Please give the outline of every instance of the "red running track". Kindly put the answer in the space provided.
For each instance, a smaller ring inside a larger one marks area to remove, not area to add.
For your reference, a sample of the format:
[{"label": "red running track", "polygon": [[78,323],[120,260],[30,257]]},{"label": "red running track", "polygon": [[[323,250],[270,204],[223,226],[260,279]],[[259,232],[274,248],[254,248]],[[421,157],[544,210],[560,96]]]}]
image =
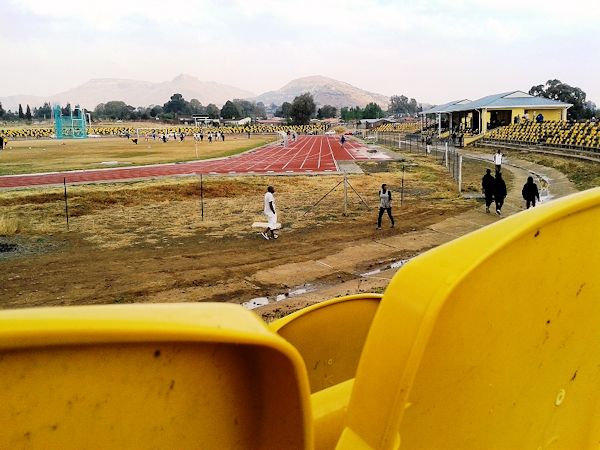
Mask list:
[{"label": "red running track", "polygon": [[69,183],[79,183],[105,181],[114,181],[176,175],[203,174],[245,174],[333,172],[338,172],[337,161],[352,160],[364,160],[370,158],[365,147],[354,141],[347,141],[342,148],[337,138],[330,136],[300,136],[296,141],[289,143],[288,147],[274,144],[237,156],[225,158],[185,163],[89,170],[65,171],[66,172],[4,176],[0,177],[0,188],[7,188],[62,184],[64,178]]}]

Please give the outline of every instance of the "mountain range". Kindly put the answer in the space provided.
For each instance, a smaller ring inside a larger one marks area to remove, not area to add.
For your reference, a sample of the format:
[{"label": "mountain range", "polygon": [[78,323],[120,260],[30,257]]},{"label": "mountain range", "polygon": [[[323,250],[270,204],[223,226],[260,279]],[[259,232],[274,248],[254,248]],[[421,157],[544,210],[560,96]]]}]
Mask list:
[{"label": "mountain range", "polygon": [[257,96],[250,91],[227,85],[210,81],[203,81],[191,75],[182,74],[169,81],[155,83],[145,81],[109,78],[92,79],[77,87],[45,97],[26,95],[16,95],[0,97],[3,108],[15,111],[20,103],[24,108],[28,103],[31,107],[40,106],[45,102],[64,104],[68,102],[74,105],[78,104],[88,109],[93,109],[98,104],[113,100],[121,100],[133,106],[147,106],[155,104],[163,105],[175,93],[181,93],[186,100],[197,99],[204,105],[211,103],[221,106],[229,99],[239,98],[262,102],[266,105],[274,104],[279,105],[286,101],[290,102],[298,95],[308,92],[312,94],[318,106],[327,104],[338,107],[347,106],[363,106],[373,101],[386,109],[390,97],[366,91],[341,81],[321,76],[312,76],[296,79],[277,90],[270,91]]}]

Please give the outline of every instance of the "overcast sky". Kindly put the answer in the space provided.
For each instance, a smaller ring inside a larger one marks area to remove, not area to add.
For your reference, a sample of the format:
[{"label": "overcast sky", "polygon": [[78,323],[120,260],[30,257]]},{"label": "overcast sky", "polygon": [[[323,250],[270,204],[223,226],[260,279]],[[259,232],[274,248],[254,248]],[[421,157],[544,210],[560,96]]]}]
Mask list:
[{"label": "overcast sky", "polygon": [[388,95],[403,94],[423,102],[438,103],[461,98],[474,98],[515,89],[526,90],[553,77],[583,89],[592,101],[600,104],[600,6],[596,0],[505,0],[499,1],[457,0],[406,1],[378,0],[277,1],[207,0],[104,0],[96,2],[52,0],[0,0],[0,45],[2,60],[0,67],[0,96],[19,94],[50,95],[79,85],[91,78],[124,78],[164,82],[184,72],[207,81],[217,81],[260,93],[279,88],[292,79],[310,75],[324,75],[344,81],[364,89]]}]

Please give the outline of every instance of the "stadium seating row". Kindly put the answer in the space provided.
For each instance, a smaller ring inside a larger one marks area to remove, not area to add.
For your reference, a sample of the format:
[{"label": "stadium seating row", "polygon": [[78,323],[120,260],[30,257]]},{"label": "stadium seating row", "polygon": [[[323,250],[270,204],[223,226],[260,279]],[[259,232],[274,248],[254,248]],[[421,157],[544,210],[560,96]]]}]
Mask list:
[{"label": "stadium seating row", "polygon": [[570,123],[562,121],[549,121],[540,123],[528,122],[501,127],[493,130],[486,136],[486,139],[490,139],[515,143],[532,144],[543,144],[562,147],[580,147],[586,149],[600,149],[600,122],[592,122]]},{"label": "stadium seating row", "polygon": [[[241,127],[214,127],[202,128],[204,133],[209,133],[222,132],[226,134],[245,134],[249,132],[253,134],[268,133],[274,133],[280,131],[295,131],[300,134],[315,133],[323,132],[325,129],[323,125],[306,125],[294,126],[272,125],[252,125]],[[53,137],[55,131],[53,127],[36,128],[30,127],[24,127],[22,128],[16,128],[0,129],[0,136],[10,139],[47,138]],[[136,135],[137,131],[136,127],[121,126],[105,127],[92,127],[88,128],[88,135],[114,136],[118,136],[127,134]],[[199,128],[188,126],[156,126],[156,128],[148,128],[140,131],[140,136],[150,134],[155,130],[157,134],[164,133],[183,133],[187,135],[191,135],[198,132]]]},{"label": "stadium seating row", "polygon": [[373,131],[382,132],[412,133],[419,132],[421,127],[420,123],[387,123],[389,124],[384,124],[374,128],[373,127]]}]

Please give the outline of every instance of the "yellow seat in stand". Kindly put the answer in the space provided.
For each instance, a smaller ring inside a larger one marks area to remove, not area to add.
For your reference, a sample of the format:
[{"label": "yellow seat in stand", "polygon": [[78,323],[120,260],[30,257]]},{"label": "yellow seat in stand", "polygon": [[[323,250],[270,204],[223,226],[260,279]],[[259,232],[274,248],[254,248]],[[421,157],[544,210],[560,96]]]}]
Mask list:
[{"label": "yellow seat in stand", "polygon": [[380,302],[377,295],[330,300],[267,326],[251,313],[233,305],[125,305],[0,311],[0,448],[126,448],[431,449],[597,448],[600,437],[599,367],[597,353],[600,335],[600,188],[526,210],[410,260],[395,276]]},{"label": "yellow seat in stand", "polygon": [[268,329],[258,317],[236,305],[220,304],[169,304],[163,305],[128,305],[46,308],[0,312],[0,448],[82,449],[143,448],[259,449],[310,448],[312,437],[308,386],[301,358],[293,347]]},{"label": "yellow seat in stand", "polygon": [[600,192],[598,188],[522,212],[417,257],[403,267],[388,286],[375,317],[360,360],[342,434],[336,449],[570,449],[597,448],[600,441],[600,365],[597,358],[600,345]]}]

